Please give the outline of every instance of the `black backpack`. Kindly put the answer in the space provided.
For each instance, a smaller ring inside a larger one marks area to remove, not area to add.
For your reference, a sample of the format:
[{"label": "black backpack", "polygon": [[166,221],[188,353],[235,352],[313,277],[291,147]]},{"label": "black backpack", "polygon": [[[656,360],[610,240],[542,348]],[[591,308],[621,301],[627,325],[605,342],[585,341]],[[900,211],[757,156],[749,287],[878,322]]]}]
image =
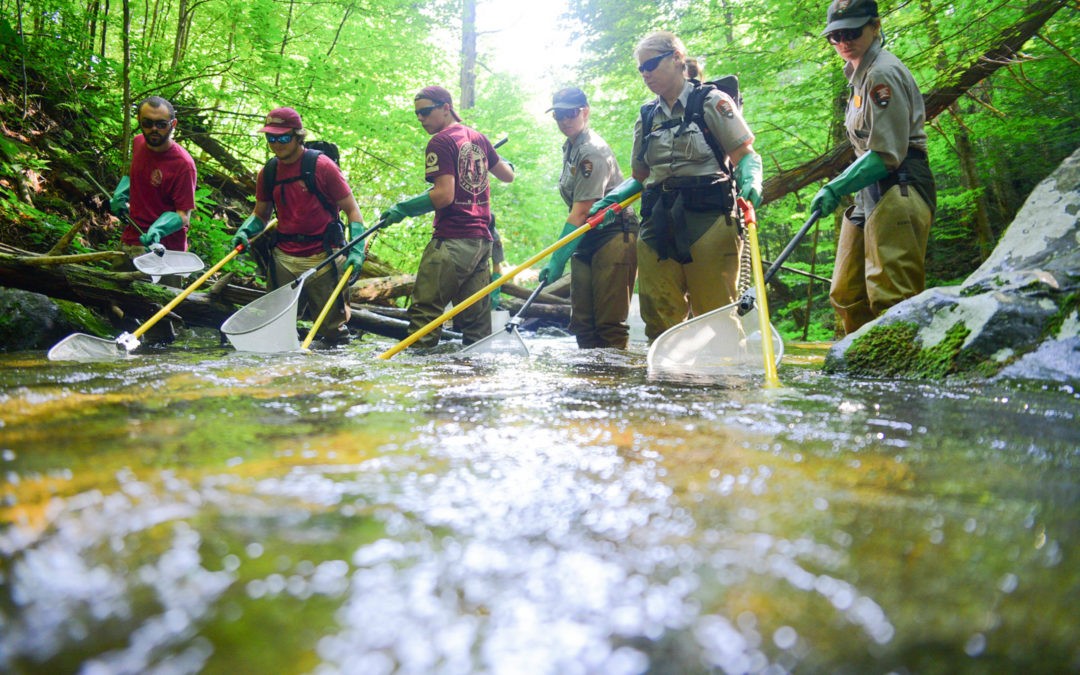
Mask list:
[{"label": "black backpack", "polygon": [[674,136],[682,135],[690,121],[696,123],[704,138],[714,153],[719,164],[731,174],[732,170],[725,151],[719,141],[714,137],[704,119],[704,102],[711,91],[718,89],[728,95],[734,102],[738,110],[742,110],[743,100],[739,91],[738,78],[733,74],[702,83],[692,79],[690,81],[695,87],[688,98],[683,118],[668,120],[653,129],[653,119],[660,104],[659,98],[642,106],[640,110],[643,134],[641,148],[636,160],[644,161],[651,132],[660,129],[679,127]]},{"label": "black backpack", "polygon": [[336,204],[332,202],[318,190],[315,178],[315,171],[318,155],[325,154],[338,165],[340,155],[336,145],[327,141],[311,141],[305,143],[305,149],[301,161],[301,170],[299,176],[279,182],[276,178],[277,157],[271,158],[266,164],[263,171],[263,182],[265,190],[273,201],[274,187],[303,179],[309,192],[316,196],[326,211],[335,219],[339,219],[339,210]]}]

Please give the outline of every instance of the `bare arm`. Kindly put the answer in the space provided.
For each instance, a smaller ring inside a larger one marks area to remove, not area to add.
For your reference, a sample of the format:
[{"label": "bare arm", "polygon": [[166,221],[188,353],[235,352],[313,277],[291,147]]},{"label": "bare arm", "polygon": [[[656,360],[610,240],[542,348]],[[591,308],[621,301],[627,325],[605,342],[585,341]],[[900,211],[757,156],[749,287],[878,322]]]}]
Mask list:
[{"label": "bare arm", "polygon": [[436,177],[433,188],[429,191],[429,196],[436,209],[441,209],[446,207],[453,203],[454,196],[456,188],[456,181],[454,176],[450,174],[444,174]]},{"label": "bare arm", "polygon": [[729,152],[728,155],[731,162],[732,166],[737,166],[743,157],[754,152],[752,147],[752,143],[747,143]]},{"label": "bare arm", "polygon": [[507,162],[500,159],[500,161],[492,167],[489,168],[489,172],[501,181],[507,183],[509,183],[513,181],[515,177],[514,171]]},{"label": "bare arm", "polygon": [[566,221],[568,223],[575,226],[579,226],[585,223],[589,216],[589,210],[596,200],[586,200],[574,202]]},{"label": "bare arm", "polygon": [[363,222],[359,207],[353,195],[349,194],[348,196],[335,202],[340,211],[344,211],[347,218],[347,222],[352,223],[354,222],[359,223]]},{"label": "bare arm", "polygon": [[268,223],[273,213],[273,203],[268,201],[257,201],[253,210],[253,214],[265,223]]}]

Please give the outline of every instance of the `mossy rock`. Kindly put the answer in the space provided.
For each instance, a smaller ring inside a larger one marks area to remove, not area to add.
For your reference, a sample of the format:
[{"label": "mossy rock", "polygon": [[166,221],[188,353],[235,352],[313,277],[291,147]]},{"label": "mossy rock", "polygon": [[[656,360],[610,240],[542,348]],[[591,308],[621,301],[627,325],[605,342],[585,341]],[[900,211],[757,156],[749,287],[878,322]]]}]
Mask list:
[{"label": "mossy rock", "polygon": [[14,289],[0,288],[0,351],[12,351],[46,349],[70,334],[76,332],[85,332],[101,337],[112,337],[114,330],[110,324],[90,310],[76,303],[51,299],[40,294]]}]

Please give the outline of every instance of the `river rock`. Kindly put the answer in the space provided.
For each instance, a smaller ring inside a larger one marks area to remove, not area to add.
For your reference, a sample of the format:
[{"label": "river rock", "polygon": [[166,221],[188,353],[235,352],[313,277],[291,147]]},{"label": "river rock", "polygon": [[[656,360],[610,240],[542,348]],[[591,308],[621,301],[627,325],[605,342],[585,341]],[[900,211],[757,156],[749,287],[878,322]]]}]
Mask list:
[{"label": "river rock", "polygon": [[825,370],[862,375],[913,378],[998,378],[1068,383],[1080,383],[1080,153],[1078,149],[1032,192],[988,259],[959,286],[933,288],[899,304],[834,345],[826,359]]},{"label": "river rock", "polygon": [[73,332],[86,332],[100,335],[110,327],[79,304],[58,300],[53,300],[44,295],[23,290],[0,287],[0,351],[12,351],[46,349]]}]

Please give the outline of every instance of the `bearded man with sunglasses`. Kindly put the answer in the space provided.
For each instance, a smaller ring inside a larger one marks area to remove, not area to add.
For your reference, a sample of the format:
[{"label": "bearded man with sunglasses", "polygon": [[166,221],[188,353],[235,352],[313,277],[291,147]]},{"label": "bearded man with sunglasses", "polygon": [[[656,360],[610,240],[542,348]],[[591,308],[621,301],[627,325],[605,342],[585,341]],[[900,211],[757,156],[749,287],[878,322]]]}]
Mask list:
[{"label": "bearded man with sunglasses", "polygon": [[[267,264],[270,288],[275,289],[295,281],[306,271],[316,267],[346,242],[339,212],[346,213],[352,237],[363,229],[360,209],[340,168],[329,156],[303,147],[306,134],[300,114],[294,108],[282,107],[270,111],[258,133],[264,133],[275,164],[272,184],[266,179],[268,166],[263,167],[257,177],[255,206],[251,215],[242,223],[233,240],[233,246],[248,246],[250,238],[263,231],[275,211],[278,219],[277,231],[270,237],[270,259]],[[344,269],[352,267],[351,282],[358,278],[365,256],[364,244],[356,244],[344,255],[312,276],[304,282],[302,307],[313,320],[330,300]],[[333,345],[348,342],[350,335],[346,325],[351,311],[342,293],[336,298],[317,335],[324,344]],[[305,152],[314,154],[313,175],[303,175]]]},{"label": "bearded man with sunglasses", "polygon": [[[186,251],[190,213],[195,207],[196,166],[189,154],[171,138],[177,122],[174,108],[170,102],[158,96],[151,96],[142,101],[137,108],[139,125],[142,133],[134,138],[129,175],[122,178],[110,202],[110,210],[128,222],[121,236],[122,250],[132,258],[145,253],[147,249]],[[129,260],[124,268],[134,269]]]},{"label": "bearded man with sunglasses", "polygon": [[[460,303],[490,283],[492,245],[489,173],[507,184],[514,180],[514,172],[509,163],[501,159],[484,135],[464,125],[454,108],[450,93],[443,87],[427,86],[414,96],[414,112],[423,129],[431,135],[425,151],[425,180],[433,185],[429,191],[396,204],[382,214],[381,218],[387,225],[431,212],[435,212],[433,237],[421,256],[409,309],[409,334],[414,333],[442,314],[449,303]],[[486,296],[458,313],[454,323],[463,334],[463,345],[471,344],[491,334],[490,297]],[[437,329],[415,343],[417,347],[428,348],[437,345],[442,331]]]},{"label": "bearded man with sunglasses", "polygon": [[925,253],[936,204],[936,191],[928,160],[923,97],[910,71],[897,57],[883,49],[884,40],[875,0],[833,0],[829,7],[824,35],[845,63],[844,72],[851,86],[844,124],[857,159],[817,193],[810,206],[824,216],[834,212],[843,196],[854,193],[854,205],[844,211],[829,300],[841,317],[846,332],[851,333],[905,299],[925,290]]}]

